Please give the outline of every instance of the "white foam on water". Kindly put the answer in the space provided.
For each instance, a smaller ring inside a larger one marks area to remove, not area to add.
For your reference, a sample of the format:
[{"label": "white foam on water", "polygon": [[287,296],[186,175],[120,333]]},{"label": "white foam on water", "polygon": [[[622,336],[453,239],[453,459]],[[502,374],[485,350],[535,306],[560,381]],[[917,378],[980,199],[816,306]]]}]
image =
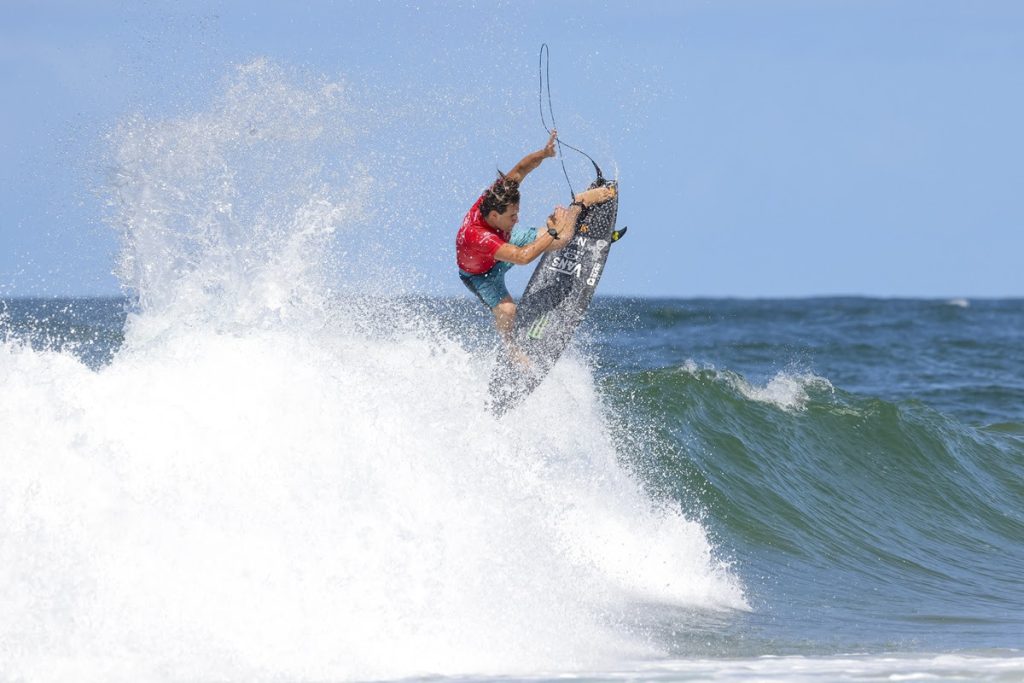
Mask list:
[{"label": "white foam on water", "polygon": [[780,371],[768,380],[764,386],[755,385],[738,376],[731,376],[730,381],[734,387],[750,400],[771,404],[786,410],[801,410],[809,399],[808,390],[812,389],[828,391],[834,390],[832,384],[826,379],[809,372],[800,372]]},{"label": "white foam on water", "polygon": [[[4,620],[5,670],[71,659],[133,661],[132,676],[159,672],[228,680],[284,674],[297,677],[389,677],[423,672],[528,671],[537,666],[578,666],[650,648],[616,620],[616,610],[637,598],[707,608],[744,608],[742,591],[725,567],[714,560],[703,528],[675,513],[658,512],[620,468],[596,402],[571,403],[591,381],[584,367],[568,367],[513,420],[497,422],[483,410],[490,359],[474,357],[454,343],[411,336],[382,340],[255,331],[248,334],[175,333],[94,373],[68,355],[5,346],[0,354],[4,456],[2,547]],[[572,404],[579,429],[565,431],[547,407]]]},{"label": "white foam on water", "polygon": [[956,681],[1017,681],[1024,678],[1024,659],[1018,651],[1007,651],[1001,654],[906,654],[898,653],[878,655],[854,654],[821,657],[799,656],[767,656],[751,658],[670,660],[655,662],[638,662],[633,668],[587,676],[587,680],[611,682],[641,680],[667,683],[677,681],[754,681],[794,683],[917,681],[951,682]]},{"label": "white foam on water", "polygon": [[695,376],[702,372],[711,372],[749,400],[769,404],[787,411],[799,411],[805,407],[810,398],[810,391],[834,391],[834,387],[828,379],[808,371],[794,370],[779,371],[762,385],[756,384],[733,372],[716,370],[712,365],[701,366],[689,359],[679,370],[684,373]]},{"label": "white foam on water", "polygon": [[209,111],[161,121],[129,119],[113,135],[117,171],[111,196],[111,220],[124,236],[119,275],[140,304],[127,323],[125,343],[108,366],[94,372],[68,353],[32,350],[12,339],[0,343],[0,614],[0,670],[13,680],[339,680],[448,674],[590,669],[660,652],[633,624],[638,600],[717,610],[747,609],[740,583],[716,555],[701,524],[649,500],[621,465],[588,369],[569,357],[514,415],[497,421],[484,409],[492,357],[471,351],[410,306],[382,299],[372,305],[332,295],[330,279],[346,272],[332,239],[360,221],[373,180],[364,173],[325,166],[322,149],[346,134],[342,85],[297,80],[268,63],[242,66]]}]

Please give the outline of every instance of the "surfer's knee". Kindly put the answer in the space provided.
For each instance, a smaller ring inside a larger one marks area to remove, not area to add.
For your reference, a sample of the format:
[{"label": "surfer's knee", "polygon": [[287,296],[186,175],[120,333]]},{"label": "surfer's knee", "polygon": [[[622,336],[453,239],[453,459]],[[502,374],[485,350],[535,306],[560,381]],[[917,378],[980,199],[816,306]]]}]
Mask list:
[{"label": "surfer's knee", "polygon": [[496,318],[503,319],[514,319],[517,308],[515,303],[510,300],[504,300],[494,307],[493,311]]},{"label": "surfer's knee", "polygon": [[495,317],[496,323],[500,329],[508,327],[510,328],[515,317],[517,308],[515,303],[509,298],[498,303],[492,310]]}]

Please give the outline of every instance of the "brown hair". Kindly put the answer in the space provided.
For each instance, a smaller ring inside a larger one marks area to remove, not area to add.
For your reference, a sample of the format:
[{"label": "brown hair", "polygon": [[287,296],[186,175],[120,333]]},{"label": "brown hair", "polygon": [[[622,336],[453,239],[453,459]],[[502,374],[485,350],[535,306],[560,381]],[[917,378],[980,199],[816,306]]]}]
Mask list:
[{"label": "brown hair", "polygon": [[509,178],[499,170],[499,177],[484,193],[480,208],[481,214],[485,217],[493,210],[502,215],[509,206],[520,202],[519,182]]}]

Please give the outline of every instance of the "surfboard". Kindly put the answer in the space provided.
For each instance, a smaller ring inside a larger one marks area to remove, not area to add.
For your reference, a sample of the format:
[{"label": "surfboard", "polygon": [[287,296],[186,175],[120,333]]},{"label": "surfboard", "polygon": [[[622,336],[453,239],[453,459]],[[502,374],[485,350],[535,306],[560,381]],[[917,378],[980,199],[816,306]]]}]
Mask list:
[{"label": "surfboard", "polygon": [[569,244],[559,250],[545,253],[534,271],[518,304],[511,340],[521,357],[516,358],[505,349],[500,354],[492,374],[489,390],[491,412],[500,416],[520,403],[539,386],[566,348],[584,318],[604,269],[611,245],[626,232],[615,230],[618,204],[618,189],[614,181],[607,181],[598,173],[597,179],[591,184],[591,188],[608,185],[616,188],[615,198],[584,209],[577,219],[575,233]]}]

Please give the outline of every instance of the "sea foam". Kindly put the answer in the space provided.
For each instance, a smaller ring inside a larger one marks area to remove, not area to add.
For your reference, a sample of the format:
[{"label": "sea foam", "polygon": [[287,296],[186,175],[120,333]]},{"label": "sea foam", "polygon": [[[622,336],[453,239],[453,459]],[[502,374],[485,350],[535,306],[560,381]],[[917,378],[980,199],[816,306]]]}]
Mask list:
[{"label": "sea foam", "polygon": [[110,220],[124,237],[118,275],[139,304],[127,319],[124,343],[108,365],[93,371],[68,352],[32,350],[14,338],[0,343],[0,439],[5,476],[0,481],[0,610],[0,669],[19,680],[330,680],[591,668],[659,652],[662,646],[636,624],[636,605],[650,602],[695,609],[746,609],[742,588],[697,521],[649,500],[622,466],[588,367],[570,356],[514,415],[498,421],[484,408],[493,357],[438,329],[415,306],[386,299],[356,301],[331,293],[349,265],[335,260],[334,236],[358,224],[373,180],[358,171],[328,167],[321,150],[348,135],[342,85],[301,81],[264,61],[241,66],[210,110],[156,122],[135,116],[111,135],[115,165]]},{"label": "sea foam", "polygon": [[792,369],[778,371],[761,385],[755,383],[732,371],[721,371],[710,365],[698,365],[694,360],[689,360],[680,368],[680,372],[697,377],[702,373],[709,373],[718,380],[724,382],[748,400],[768,404],[787,411],[799,411],[804,409],[811,397],[811,392],[821,392],[834,393],[834,387],[828,379],[806,370]]}]

